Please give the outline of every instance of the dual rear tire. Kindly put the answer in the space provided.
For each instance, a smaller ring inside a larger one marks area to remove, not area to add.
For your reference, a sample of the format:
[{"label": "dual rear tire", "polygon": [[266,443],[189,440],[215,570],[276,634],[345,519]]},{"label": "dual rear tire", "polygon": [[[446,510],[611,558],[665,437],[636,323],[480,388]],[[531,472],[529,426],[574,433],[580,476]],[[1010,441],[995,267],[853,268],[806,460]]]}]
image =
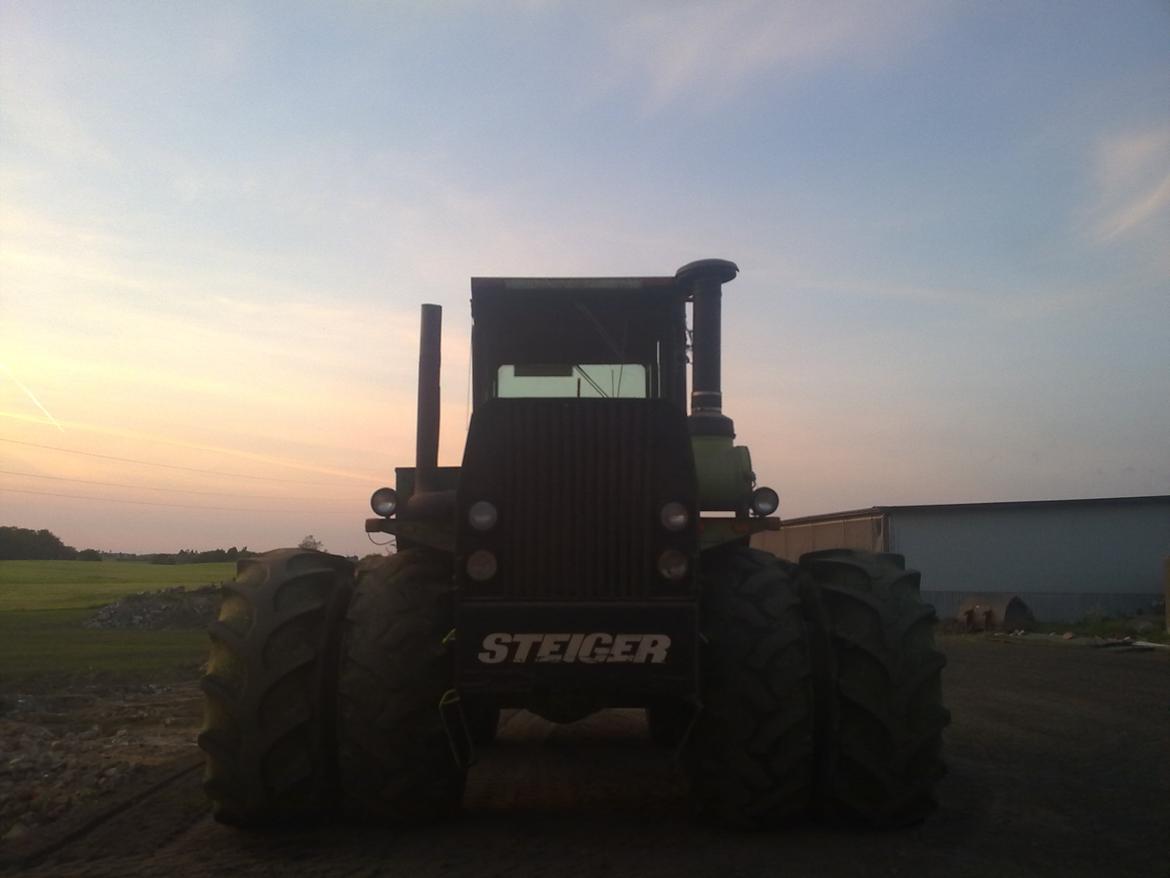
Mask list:
[{"label": "dual rear tire", "polygon": [[919,595],[919,572],[906,569],[902,555],[832,550],[807,554],[800,559],[802,596],[810,624],[811,649],[817,671],[819,783],[814,804],[818,813],[888,829],[917,822],[935,809],[934,787],[946,772],[942,757],[942,734],[951,717],[942,704],[941,673],[946,661],[934,642],[935,612]]},{"label": "dual rear tire", "polygon": [[699,807],[722,823],[751,828],[771,827],[807,814],[891,828],[919,821],[934,807],[933,788],[944,772],[940,739],[950,716],[941,703],[941,671],[946,661],[933,643],[934,610],[919,599],[919,573],[906,570],[902,556],[841,550],[811,553],[793,565],[762,552],[736,547],[713,553],[705,564],[703,706],[683,753]]},{"label": "dual rear tire", "polygon": [[417,549],[377,558],[361,571],[347,615],[338,685],[339,765],[345,812],[353,818],[383,822],[426,821],[451,814],[459,808],[466,779],[467,746],[455,711],[444,706],[456,704],[452,687],[452,660],[449,648],[453,632],[449,563],[442,556]]},{"label": "dual rear tire", "polygon": [[704,815],[722,824],[745,828],[774,827],[808,810],[815,769],[812,670],[794,567],[762,551],[729,547],[704,557],[702,704],[682,753],[696,803]]},{"label": "dual rear tire", "polygon": [[237,581],[227,584],[219,618],[210,626],[211,652],[203,683],[206,721],[197,741],[205,753],[204,786],[219,822],[252,829],[341,814],[362,819],[395,820],[435,818],[459,807],[466,771],[439,704],[450,696],[450,576],[442,556],[419,550],[405,551],[356,568],[345,559],[310,550],[280,550],[238,563]]},{"label": "dual rear tire", "polygon": [[239,826],[265,826],[314,817],[328,810],[336,795],[334,699],[337,659],[340,643],[340,616],[345,610],[353,577],[352,565],[344,559],[314,551],[289,549],[238,562],[236,581],[226,584],[218,619],[210,625],[211,648],[206,673],[200,683],[205,695],[205,722],[197,742],[205,753],[204,786],[218,821]]}]

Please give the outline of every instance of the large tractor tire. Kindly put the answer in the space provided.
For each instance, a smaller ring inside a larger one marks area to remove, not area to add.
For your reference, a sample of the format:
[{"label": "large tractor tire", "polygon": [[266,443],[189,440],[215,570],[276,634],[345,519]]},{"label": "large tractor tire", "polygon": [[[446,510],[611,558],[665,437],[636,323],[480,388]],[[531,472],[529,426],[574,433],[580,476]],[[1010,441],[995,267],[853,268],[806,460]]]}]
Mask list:
[{"label": "large tractor tire", "polygon": [[941,674],[946,658],[934,647],[935,612],[919,595],[919,572],[906,569],[902,555],[830,550],[805,554],[800,560],[800,579],[813,637],[813,652],[817,664],[819,761],[821,778],[817,806],[822,815],[859,821],[877,827],[895,827],[918,822],[934,808],[934,784],[946,773],[941,754],[942,731],[950,719],[941,699]]},{"label": "large tractor tire", "polygon": [[425,549],[410,549],[376,560],[361,569],[347,615],[339,680],[339,765],[347,812],[354,818],[381,823],[425,821],[447,815],[459,809],[465,784],[468,734],[452,691],[452,656],[449,647],[453,627],[450,561]]},{"label": "large tractor tire", "polygon": [[812,673],[794,567],[767,553],[747,548],[736,547],[714,551],[703,558],[702,630],[704,635],[702,704],[682,754],[700,810],[720,823],[745,828],[775,827],[808,811],[815,781]]},{"label": "large tractor tire", "polygon": [[645,710],[648,731],[651,742],[658,748],[676,748],[682,743],[695,718],[696,712],[693,706],[681,700],[660,700],[649,705]]},{"label": "large tractor tire", "polygon": [[206,754],[204,787],[213,804],[214,817],[225,824],[253,828],[304,820],[329,810],[335,790],[334,736],[336,664],[341,618],[351,588],[353,567],[345,558],[302,549],[283,549],[238,562],[236,581],[224,585],[225,594],[217,620],[210,625],[211,650],[202,688],[205,695],[205,721],[197,742]]}]

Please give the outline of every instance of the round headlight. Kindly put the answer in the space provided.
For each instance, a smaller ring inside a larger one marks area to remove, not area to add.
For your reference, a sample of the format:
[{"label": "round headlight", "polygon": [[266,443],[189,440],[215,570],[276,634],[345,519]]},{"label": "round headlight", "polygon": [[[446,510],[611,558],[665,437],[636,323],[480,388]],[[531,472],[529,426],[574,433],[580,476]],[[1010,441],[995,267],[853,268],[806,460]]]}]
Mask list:
[{"label": "round headlight", "polygon": [[770,488],[762,487],[757,489],[752,493],[751,504],[751,510],[758,516],[766,516],[775,512],[779,504],[779,497],[777,492]]},{"label": "round headlight", "polygon": [[370,502],[372,510],[378,515],[384,517],[389,517],[396,511],[398,499],[396,491],[388,487],[382,487],[375,491],[372,496]]},{"label": "round headlight", "polygon": [[663,527],[669,531],[681,531],[687,526],[689,519],[688,511],[682,503],[675,501],[664,504],[660,512],[660,520]]},{"label": "round headlight", "polygon": [[658,558],[658,571],[666,580],[676,581],[686,576],[689,566],[687,557],[681,552],[675,549],[667,549]]},{"label": "round headlight", "polygon": [[497,573],[497,561],[494,555],[489,551],[480,549],[473,552],[469,555],[466,564],[466,570],[469,577],[474,580],[481,582],[492,578]]},{"label": "round headlight", "polygon": [[474,503],[470,506],[468,513],[468,521],[471,527],[479,531],[488,531],[496,525],[498,518],[498,512],[495,506],[487,501],[482,500]]}]

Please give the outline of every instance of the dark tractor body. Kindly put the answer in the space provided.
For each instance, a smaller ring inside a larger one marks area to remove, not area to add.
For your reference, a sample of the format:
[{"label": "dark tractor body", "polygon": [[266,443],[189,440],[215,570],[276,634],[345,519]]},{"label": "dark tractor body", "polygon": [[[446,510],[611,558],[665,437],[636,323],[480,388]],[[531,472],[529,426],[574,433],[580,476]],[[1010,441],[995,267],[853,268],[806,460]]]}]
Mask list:
[{"label": "dark tractor body", "polygon": [[[475,749],[492,741],[501,708],[527,708],[555,722],[571,722],[604,707],[646,708],[651,739],[677,748],[700,809],[726,823],[759,828],[813,811],[887,825],[916,820],[930,807],[946,713],[940,702],[941,658],[932,645],[933,611],[918,600],[918,576],[898,556],[816,552],[796,565],[749,548],[750,534],[778,527],[776,492],[756,486],[748,449],[734,445],[734,426],[721,409],[720,298],[738,268],[725,260],[702,260],[662,278],[472,278],[472,395],[474,404],[461,467],[438,467],[441,311],[423,305],[416,466],[398,468],[395,487],[375,491],[366,531],[395,534],[398,552],[347,571],[344,560],[316,553],[286,553],[242,574],[213,633],[207,725],[200,743],[208,753],[208,788],[221,819],[246,826],[288,817],[289,765],[314,766],[308,778],[298,774],[298,814],[339,810],[364,819],[397,820],[439,816],[456,808]],[[300,719],[273,745],[265,703],[284,689],[299,693]],[[301,649],[285,680],[252,671],[285,649]],[[315,596],[287,621],[279,607],[284,592]],[[258,760],[264,768],[243,777],[235,766]]]},{"label": "dark tractor body", "polygon": [[[461,468],[425,473],[438,432],[426,413],[438,408],[427,396],[438,383],[429,377],[420,382],[419,469],[398,471],[400,521],[373,518],[367,526],[454,554],[456,687],[464,696],[485,696],[504,707],[528,707],[547,716],[577,718],[600,707],[643,706],[666,699],[698,703],[700,509],[739,513],[737,531],[726,518],[713,521],[709,546],[720,540],[745,542],[749,533],[774,525],[775,520],[749,515],[754,480],[743,449],[733,450],[731,424],[719,411],[718,299],[721,283],[736,273],[731,262],[711,260],[693,264],[674,277],[560,279],[479,277],[472,280],[473,411]],[[691,419],[687,415],[687,307],[698,296],[716,299],[695,326],[695,361],[710,363],[710,385]],[[704,440],[734,459],[709,479],[723,481],[712,497],[700,497],[696,455],[705,452]],[[471,506],[486,501],[497,511],[497,521],[485,531],[471,525]],[[476,552],[490,554],[496,568],[490,577],[477,580],[468,571]],[[662,524],[666,504],[682,506],[686,521],[675,530]],[[685,567],[669,579],[659,567],[667,551]],[[427,322],[424,315],[423,351],[434,348]],[[423,357],[420,375],[438,368],[435,358]]]}]

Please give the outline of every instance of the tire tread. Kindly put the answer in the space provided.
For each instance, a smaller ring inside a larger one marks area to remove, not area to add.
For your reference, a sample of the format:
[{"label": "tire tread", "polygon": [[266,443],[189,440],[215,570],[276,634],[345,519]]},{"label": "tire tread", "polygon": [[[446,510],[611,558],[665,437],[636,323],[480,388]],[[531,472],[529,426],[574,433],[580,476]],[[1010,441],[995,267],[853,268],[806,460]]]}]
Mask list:
[{"label": "tire tread", "polygon": [[821,753],[818,804],[824,813],[881,827],[894,827],[918,822],[935,807],[934,786],[946,771],[941,754],[942,733],[950,718],[941,701],[941,672],[947,661],[933,643],[934,610],[919,599],[919,573],[906,569],[902,556],[845,550],[830,550],[807,554],[800,559],[801,583],[808,619],[828,648],[821,660],[828,664],[818,674],[818,702],[824,711],[819,739]]}]

